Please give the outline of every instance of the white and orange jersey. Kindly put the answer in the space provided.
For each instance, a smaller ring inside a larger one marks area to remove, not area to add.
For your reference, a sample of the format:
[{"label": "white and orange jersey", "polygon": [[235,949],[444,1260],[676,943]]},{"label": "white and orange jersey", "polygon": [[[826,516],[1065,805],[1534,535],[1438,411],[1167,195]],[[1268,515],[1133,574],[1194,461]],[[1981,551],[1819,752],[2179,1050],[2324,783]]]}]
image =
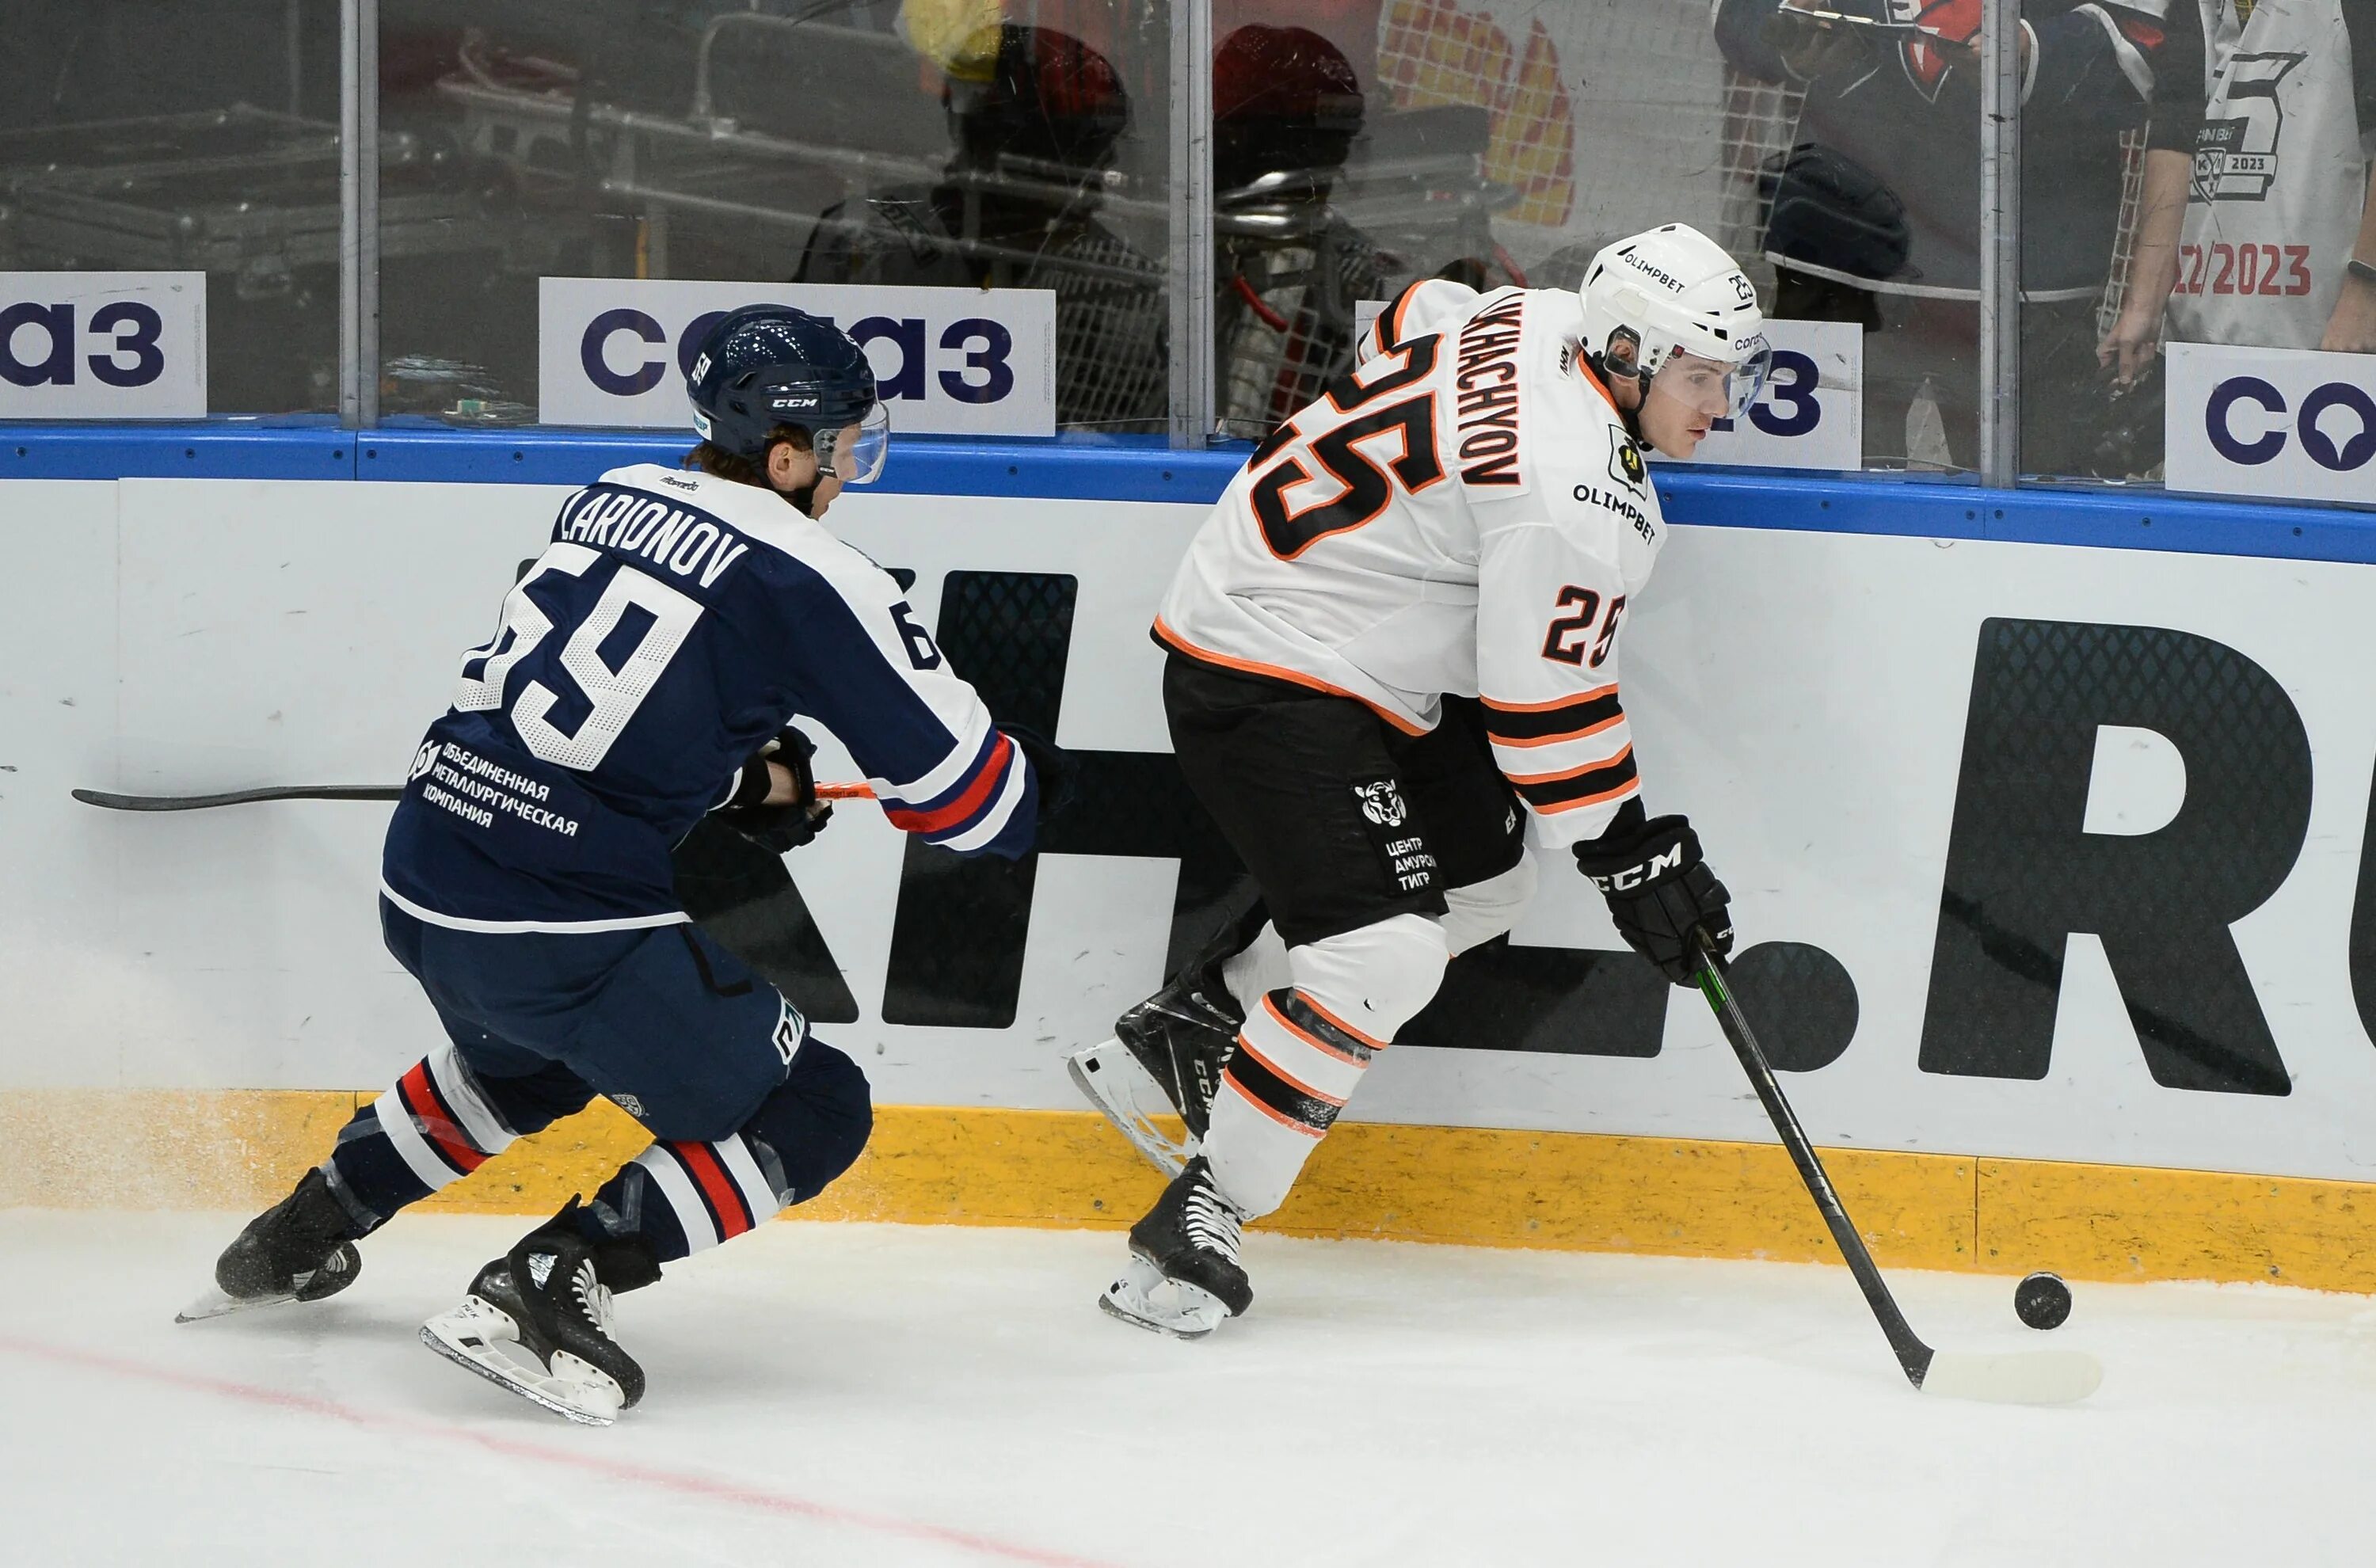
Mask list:
[{"label": "white and orange jersey", "polygon": [[1647,469],[1605,389],[1577,350],[1582,305],[1573,291],[1508,288],[1481,295],[1462,284],[1429,279],[1407,289],[1377,321],[1351,376],[1280,427],[1237,476],[1192,544],[1158,615],[1157,636],[1187,656],[1355,698],[1407,734],[1432,729],[1444,694],[1482,698],[1496,761],[1532,811],[1537,841],[1562,845],[1598,836],[1639,784],[1618,686],[1618,634],[1628,601],[1646,581],[1666,530]]}]

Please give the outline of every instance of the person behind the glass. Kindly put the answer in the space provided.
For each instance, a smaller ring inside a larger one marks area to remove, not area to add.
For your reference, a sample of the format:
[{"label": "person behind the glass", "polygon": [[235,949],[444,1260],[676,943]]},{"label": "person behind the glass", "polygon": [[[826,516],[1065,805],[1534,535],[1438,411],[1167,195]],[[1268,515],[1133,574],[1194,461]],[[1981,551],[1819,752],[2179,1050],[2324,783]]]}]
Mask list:
[{"label": "person behind the glass", "polygon": [[2173,340],[2362,353],[2376,352],[2376,0],[2172,0],[2166,68],[2158,74],[2132,258],[2121,313],[2098,350],[2124,383],[2137,381],[2151,365],[2165,330]]},{"label": "person behind the glass", "polygon": [[943,178],[932,184],[897,186],[826,209],[794,272],[794,281],[975,288],[1051,289],[1057,302],[1056,416],[1063,426],[1114,430],[1159,430],[1168,409],[1168,314],[1161,267],[1099,216],[1110,201],[1117,144],[1131,122],[1122,77],[1099,51],[1056,30],[1006,23],[975,32],[942,65],[943,98],[954,149]]},{"label": "person behind the glass", "polygon": [[1218,267],[1216,311],[1219,411],[1226,431],[1260,439],[1353,364],[1357,303],[1383,297],[1389,266],[1375,244],[1344,219],[1329,197],[1364,119],[1364,97],[1352,65],[1336,44],[1309,28],[1249,25],[1231,31],[1216,52],[1213,89]]},{"label": "person behind the glass", "polygon": [[[1926,396],[1942,419],[1947,461],[1971,464],[1978,432],[1982,44],[1982,0],[1717,0],[1714,35],[1729,65],[1751,77],[1804,90],[1794,148],[1770,160],[1760,183],[1771,210],[1763,246],[1777,275],[1772,310],[1780,318],[1856,321],[1865,327],[1865,430],[1869,451],[1881,460],[1937,460],[1916,410]],[[2110,276],[2123,187],[2122,134],[2143,124],[2164,48],[2163,0],[2022,0],[2012,42],[2021,91],[2021,465],[2025,471],[2074,473],[2088,465],[2102,411],[2095,388],[2096,306]]]}]

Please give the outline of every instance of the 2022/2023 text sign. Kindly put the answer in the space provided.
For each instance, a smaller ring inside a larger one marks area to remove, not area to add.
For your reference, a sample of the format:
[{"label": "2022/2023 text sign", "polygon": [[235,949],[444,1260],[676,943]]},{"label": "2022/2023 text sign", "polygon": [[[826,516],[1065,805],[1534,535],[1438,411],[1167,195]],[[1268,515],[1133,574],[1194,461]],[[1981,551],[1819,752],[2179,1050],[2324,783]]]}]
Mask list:
[{"label": "2022/2023 text sign", "polygon": [[1051,291],[546,278],[540,290],[540,420],[548,424],[631,428],[680,428],[690,422],[684,381],[704,338],[719,315],[746,304],[786,303],[831,319],[868,352],[895,430],[934,434],[1049,435],[1054,434],[1055,306]]},{"label": "2022/2023 text sign", "polygon": [[198,419],[208,412],[205,274],[198,272],[0,272],[0,419]]}]

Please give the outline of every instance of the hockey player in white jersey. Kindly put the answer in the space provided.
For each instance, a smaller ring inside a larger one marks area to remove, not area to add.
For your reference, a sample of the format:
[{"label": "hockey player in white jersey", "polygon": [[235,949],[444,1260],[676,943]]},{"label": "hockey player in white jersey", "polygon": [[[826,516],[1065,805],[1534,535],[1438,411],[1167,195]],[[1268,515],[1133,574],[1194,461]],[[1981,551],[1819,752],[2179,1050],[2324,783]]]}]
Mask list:
[{"label": "hockey player in white jersey", "polygon": [[[1628,943],[1679,984],[1691,980],[1695,933],[1729,952],[1728,897],[1683,816],[1646,814],[1618,679],[1620,632],[1666,534],[1641,446],[1688,458],[1717,420],[1744,413],[1769,361],[1753,288],[1720,246],[1672,223],[1608,246],[1575,291],[1414,283],[1378,319],[1357,368],[1261,445],[1192,543],[1153,629],[1169,650],[1163,697],[1180,766],[1262,888],[1256,914],[1116,1026],[1118,1039],[1075,1056],[1074,1077],[1145,1153],[1179,1174],[1130,1235],[1131,1264],[1102,1299],[1106,1311],[1142,1326],[1195,1337],[1250,1307],[1252,1287],[1238,1259],[1241,1224],[1275,1210],[1375,1058],[1434,994],[1450,957],[1511,930],[1535,886],[1527,844],[1572,849]],[[1189,1125],[1191,1143],[1173,1146],[1147,1118],[1147,1077]]]}]

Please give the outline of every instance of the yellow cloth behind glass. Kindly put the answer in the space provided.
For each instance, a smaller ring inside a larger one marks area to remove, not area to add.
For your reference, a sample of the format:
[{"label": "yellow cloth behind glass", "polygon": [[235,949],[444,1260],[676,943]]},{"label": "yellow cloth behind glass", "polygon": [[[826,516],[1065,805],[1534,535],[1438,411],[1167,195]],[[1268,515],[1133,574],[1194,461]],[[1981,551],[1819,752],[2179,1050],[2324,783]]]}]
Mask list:
[{"label": "yellow cloth behind glass", "polygon": [[904,0],[898,20],[899,33],[912,48],[956,80],[980,82],[989,80],[996,57],[1003,0]]}]

